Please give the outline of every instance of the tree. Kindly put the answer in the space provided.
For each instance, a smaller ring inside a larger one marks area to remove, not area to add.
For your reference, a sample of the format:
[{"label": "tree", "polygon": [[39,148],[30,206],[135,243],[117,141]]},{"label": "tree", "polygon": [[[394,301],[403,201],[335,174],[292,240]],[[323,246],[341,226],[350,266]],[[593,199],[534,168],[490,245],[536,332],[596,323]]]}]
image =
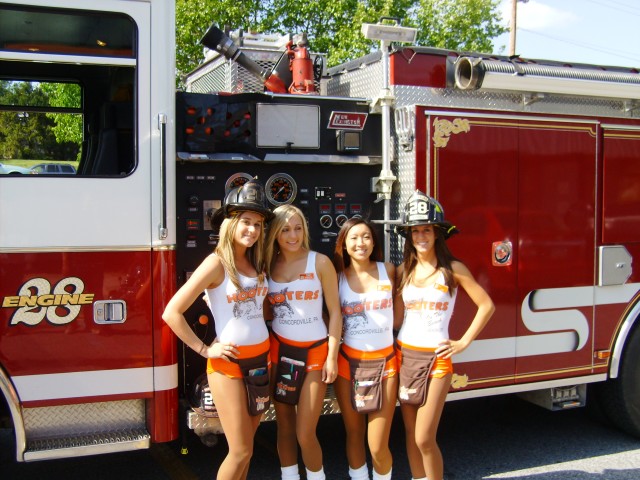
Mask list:
[{"label": "tree", "polygon": [[[42,83],[41,86],[42,91],[47,94],[50,105],[54,107],[69,108],[81,108],[81,90],[80,85],[71,83]],[[50,113],[46,115],[53,119],[55,123],[53,130],[58,143],[73,142],[80,146],[83,140],[82,123],[82,116],[79,114],[74,115],[66,113]]]},{"label": "tree", "polygon": [[418,45],[492,53],[492,39],[505,32],[498,9],[498,0],[319,0],[312,2],[296,2],[289,0],[200,0],[196,9],[190,0],[176,0],[177,75],[179,79],[195,68],[203,58],[202,49],[199,41],[211,23],[215,22],[220,29],[228,26],[232,29],[242,28],[248,31],[284,34],[306,32],[313,51],[326,53],[329,67],[359,57],[379,47],[377,42],[366,40],[361,33],[361,23],[377,23],[381,17],[392,17],[400,19],[403,26],[413,26],[419,29],[417,40]]},{"label": "tree", "polygon": [[491,53],[493,48],[492,39],[506,32],[507,28],[500,24],[496,11],[498,2],[483,0],[420,0],[420,8],[416,11],[415,20],[415,25],[418,29],[417,44],[456,50],[461,50]]},{"label": "tree", "polygon": [[[0,154],[5,158],[35,160],[65,159],[74,158],[78,151],[78,144],[68,141],[58,142],[53,132],[56,122],[45,114],[36,111],[38,106],[50,106],[48,94],[42,89],[42,84],[37,82],[21,81],[12,82],[8,81],[0,81],[0,105],[6,105],[14,108],[4,111],[0,111]],[[26,107],[22,112],[14,107]]]}]

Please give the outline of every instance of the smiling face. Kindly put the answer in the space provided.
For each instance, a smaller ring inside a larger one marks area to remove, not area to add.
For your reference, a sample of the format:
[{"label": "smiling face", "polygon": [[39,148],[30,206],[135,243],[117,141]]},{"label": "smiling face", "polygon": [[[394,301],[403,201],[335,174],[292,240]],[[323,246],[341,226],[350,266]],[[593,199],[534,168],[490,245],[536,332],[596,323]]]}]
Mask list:
[{"label": "smiling face", "polygon": [[277,237],[277,241],[280,251],[294,252],[300,249],[303,245],[304,237],[305,233],[303,224],[304,220],[298,214],[294,214],[284,223],[280,232]]},{"label": "smiling face", "polygon": [[345,247],[348,255],[355,261],[364,261],[369,260],[372,254],[374,246],[374,241],[372,233],[368,226],[363,223],[354,226],[349,230],[345,238]]},{"label": "smiling face", "polygon": [[239,214],[238,221],[234,236],[234,242],[239,245],[248,248],[252,247],[259,238],[263,227],[263,216],[255,212],[248,211],[244,211]]},{"label": "smiling face", "polygon": [[436,237],[435,228],[433,225],[418,225],[410,227],[410,233],[413,246],[418,254],[424,254],[434,250]]}]

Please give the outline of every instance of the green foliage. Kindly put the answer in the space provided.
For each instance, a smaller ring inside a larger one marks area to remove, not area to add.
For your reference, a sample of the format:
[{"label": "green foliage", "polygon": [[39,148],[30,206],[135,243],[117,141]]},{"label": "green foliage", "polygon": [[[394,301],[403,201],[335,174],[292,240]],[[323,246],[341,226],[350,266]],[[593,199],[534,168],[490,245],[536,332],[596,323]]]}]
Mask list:
[{"label": "green foliage", "polygon": [[381,17],[398,18],[403,26],[413,26],[419,29],[417,41],[418,45],[492,53],[492,39],[505,32],[497,9],[499,0],[317,0],[313,2],[294,2],[290,0],[201,0],[194,9],[194,2],[187,0],[176,0],[176,31],[177,53],[176,62],[179,80],[196,67],[204,57],[199,40],[212,22],[224,30],[225,26],[263,33],[292,34],[306,32],[313,51],[326,53],[329,67],[356,58],[380,47],[377,42],[366,40],[361,33],[361,23],[377,23]]},{"label": "green foliage", "polygon": [[0,81],[0,105],[25,107],[25,111],[7,110],[0,109],[0,155],[4,160],[13,158],[46,160],[53,159],[67,159],[76,157],[78,150],[78,144],[68,141],[58,142],[54,133],[55,121],[46,114],[31,111],[26,107],[33,106],[49,106],[49,96],[38,82],[20,82]]},{"label": "green foliage", "polygon": [[[41,90],[47,94],[50,105],[54,107],[73,108],[80,108],[81,104],[81,89],[79,85],[67,83],[42,83]],[[81,145],[83,139],[82,126],[82,116],[78,114],[49,113],[47,116],[53,119],[55,123],[53,131],[59,143],[72,142]]]},{"label": "green foliage", "polygon": [[499,2],[492,0],[419,0],[420,7],[416,12],[414,25],[418,28],[417,44],[456,50],[461,50],[491,53],[493,48],[492,39],[508,31],[501,23],[496,11]]}]

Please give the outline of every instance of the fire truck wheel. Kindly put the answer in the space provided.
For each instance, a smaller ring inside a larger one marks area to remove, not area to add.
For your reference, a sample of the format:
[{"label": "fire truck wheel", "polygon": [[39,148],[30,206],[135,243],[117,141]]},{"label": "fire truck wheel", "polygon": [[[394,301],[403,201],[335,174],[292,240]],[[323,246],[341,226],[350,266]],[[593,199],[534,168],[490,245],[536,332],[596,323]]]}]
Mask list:
[{"label": "fire truck wheel", "polygon": [[640,326],[637,326],[630,336],[624,351],[618,378],[609,380],[599,385],[597,391],[601,406],[606,416],[615,426],[632,435],[640,438]]}]

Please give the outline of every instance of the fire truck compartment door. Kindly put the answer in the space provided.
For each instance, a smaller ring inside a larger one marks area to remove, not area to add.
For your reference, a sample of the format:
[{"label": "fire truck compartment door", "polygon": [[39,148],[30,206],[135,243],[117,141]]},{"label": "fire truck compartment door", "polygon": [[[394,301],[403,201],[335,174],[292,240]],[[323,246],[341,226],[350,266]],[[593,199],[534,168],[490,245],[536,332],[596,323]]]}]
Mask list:
[{"label": "fire truck compartment door", "polygon": [[[0,349],[0,362],[10,375],[22,379],[17,391],[22,401],[55,402],[62,398],[106,397],[135,398],[151,394],[154,383],[154,317],[154,278],[159,278],[152,265],[156,254],[155,246],[164,243],[159,239],[161,178],[159,163],[161,147],[157,122],[158,112],[173,112],[174,79],[153,71],[152,58],[156,48],[161,52],[163,31],[151,32],[151,5],[147,2],[126,2],[106,0],[99,4],[100,12],[88,14],[86,10],[60,10],[60,15],[100,15],[104,12],[129,18],[136,41],[133,57],[123,58],[75,56],[76,69],[106,67],[118,62],[135,71],[135,168],[123,176],[98,176],[92,175],[60,176],[22,175],[18,178],[4,174],[0,180],[0,282],[4,308],[0,308],[0,338],[12,338]],[[69,62],[65,55],[46,55],[32,59],[44,73],[48,64]],[[119,383],[100,383],[101,373],[119,379]],[[165,242],[176,242],[173,231]],[[5,61],[0,51],[0,70]],[[170,204],[169,219],[175,214]]]}]

